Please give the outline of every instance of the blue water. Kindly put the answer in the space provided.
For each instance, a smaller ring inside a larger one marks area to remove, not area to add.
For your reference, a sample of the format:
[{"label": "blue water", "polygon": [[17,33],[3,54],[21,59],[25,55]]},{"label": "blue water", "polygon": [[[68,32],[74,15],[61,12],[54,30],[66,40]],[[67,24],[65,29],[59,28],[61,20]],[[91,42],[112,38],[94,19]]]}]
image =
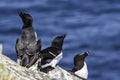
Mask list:
[{"label": "blue water", "polygon": [[22,11],[30,13],[33,17],[34,21],[33,25],[38,35],[39,36],[37,37],[42,39],[42,49],[48,47],[55,36],[60,35],[66,33],[67,35],[64,42],[63,51],[64,56],[60,63],[60,66],[67,70],[71,69],[73,66],[73,58],[75,54],[81,53],[85,51],[89,51],[91,55],[86,58],[86,61],[88,65],[89,72],[89,76],[88,80],[119,80],[120,78],[120,25],[120,0],[11,0],[13,1],[7,0],[0,0],[0,43],[2,43],[4,47],[3,49],[3,53],[8,56],[12,59],[16,61],[15,43],[17,38],[19,37],[22,26],[22,22],[18,14],[19,11]]}]

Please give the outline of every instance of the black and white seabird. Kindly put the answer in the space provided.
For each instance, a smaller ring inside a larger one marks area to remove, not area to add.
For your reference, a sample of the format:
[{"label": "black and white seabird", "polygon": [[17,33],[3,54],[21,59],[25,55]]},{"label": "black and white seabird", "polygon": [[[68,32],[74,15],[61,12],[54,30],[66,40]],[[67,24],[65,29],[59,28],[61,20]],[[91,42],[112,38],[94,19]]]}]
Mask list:
[{"label": "black and white seabird", "polygon": [[19,15],[22,19],[23,23],[22,32],[21,30],[21,35],[16,41],[16,45],[15,45],[17,56],[20,61],[20,65],[25,67],[29,67],[35,63],[37,61],[39,52],[40,52],[41,46],[41,40],[37,40],[37,36],[35,31],[32,25],[33,21],[32,16],[29,14],[22,12],[20,12]]},{"label": "black and white seabird", "polygon": [[62,58],[62,53],[63,55],[62,50],[62,48],[65,36],[67,35],[65,34],[61,36],[57,36],[52,42],[51,46],[45,49],[40,52],[41,54],[40,53],[41,60],[42,61],[38,63],[38,68],[41,72],[42,71],[46,73],[53,69],[54,69],[54,68]]},{"label": "black and white seabird", "polygon": [[74,58],[74,66],[72,70],[72,71],[74,74],[76,76],[82,79],[82,80],[86,80],[88,76],[88,72],[87,65],[85,61],[86,56],[90,55],[89,54],[88,52],[84,52],[83,54],[77,54]]}]

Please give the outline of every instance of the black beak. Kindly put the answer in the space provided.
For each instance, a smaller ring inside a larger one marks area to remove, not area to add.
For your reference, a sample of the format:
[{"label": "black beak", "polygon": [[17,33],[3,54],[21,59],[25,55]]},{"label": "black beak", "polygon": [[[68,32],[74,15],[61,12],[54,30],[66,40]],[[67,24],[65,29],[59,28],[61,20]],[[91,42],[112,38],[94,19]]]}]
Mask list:
[{"label": "black beak", "polygon": [[23,18],[25,13],[23,12],[19,12],[19,16],[22,18]]},{"label": "black beak", "polygon": [[62,38],[63,36],[63,40],[66,36],[66,34],[63,34]]}]

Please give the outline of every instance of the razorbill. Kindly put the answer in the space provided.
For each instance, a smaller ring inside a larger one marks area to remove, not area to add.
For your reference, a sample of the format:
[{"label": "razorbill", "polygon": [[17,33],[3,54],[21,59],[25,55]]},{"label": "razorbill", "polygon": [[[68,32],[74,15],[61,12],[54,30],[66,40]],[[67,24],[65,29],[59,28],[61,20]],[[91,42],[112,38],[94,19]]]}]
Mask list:
[{"label": "razorbill", "polygon": [[88,76],[88,72],[87,65],[85,61],[86,56],[90,55],[89,54],[88,52],[84,52],[83,54],[77,54],[74,58],[74,66],[72,70],[72,71],[74,74],[76,76],[82,79],[82,80],[86,80]]},{"label": "razorbill", "polygon": [[37,40],[37,36],[35,31],[32,25],[33,21],[32,16],[30,14],[22,12],[20,12],[19,15],[22,19],[23,23],[23,26],[21,32],[21,36],[18,38],[17,38],[15,47],[18,59],[19,61],[20,59],[20,65],[25,67],[29,67],[35,63],[38,57],[39,51],[40,53],[41,45],[41,40]]},{"label": "razorbill", "polygon": [[38,68],[41,72],[42,71],[46,73],[53,69],[54,69],[54,68],[58,63],[61,59],[62,57],[62,48],[64,39],[66,35],[67,34],[65,34],[61,36],[57,36],[52,42],[51,46],[45,49],[40,52],[41,54],[40,53],[41,60],[42,61],[38,63]]}]

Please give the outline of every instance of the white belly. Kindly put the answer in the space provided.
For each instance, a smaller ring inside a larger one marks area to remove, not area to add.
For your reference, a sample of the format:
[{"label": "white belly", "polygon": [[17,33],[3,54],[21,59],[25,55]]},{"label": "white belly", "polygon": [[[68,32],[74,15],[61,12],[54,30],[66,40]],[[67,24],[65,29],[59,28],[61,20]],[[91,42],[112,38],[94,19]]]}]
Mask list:
[{"label": "white belly", "polygon": [[88,71],[86,62],[84,62],[84,64],[83,68],[75,72],[76,75],[82,77],[82,78],[87,79],[88,75]]}]

